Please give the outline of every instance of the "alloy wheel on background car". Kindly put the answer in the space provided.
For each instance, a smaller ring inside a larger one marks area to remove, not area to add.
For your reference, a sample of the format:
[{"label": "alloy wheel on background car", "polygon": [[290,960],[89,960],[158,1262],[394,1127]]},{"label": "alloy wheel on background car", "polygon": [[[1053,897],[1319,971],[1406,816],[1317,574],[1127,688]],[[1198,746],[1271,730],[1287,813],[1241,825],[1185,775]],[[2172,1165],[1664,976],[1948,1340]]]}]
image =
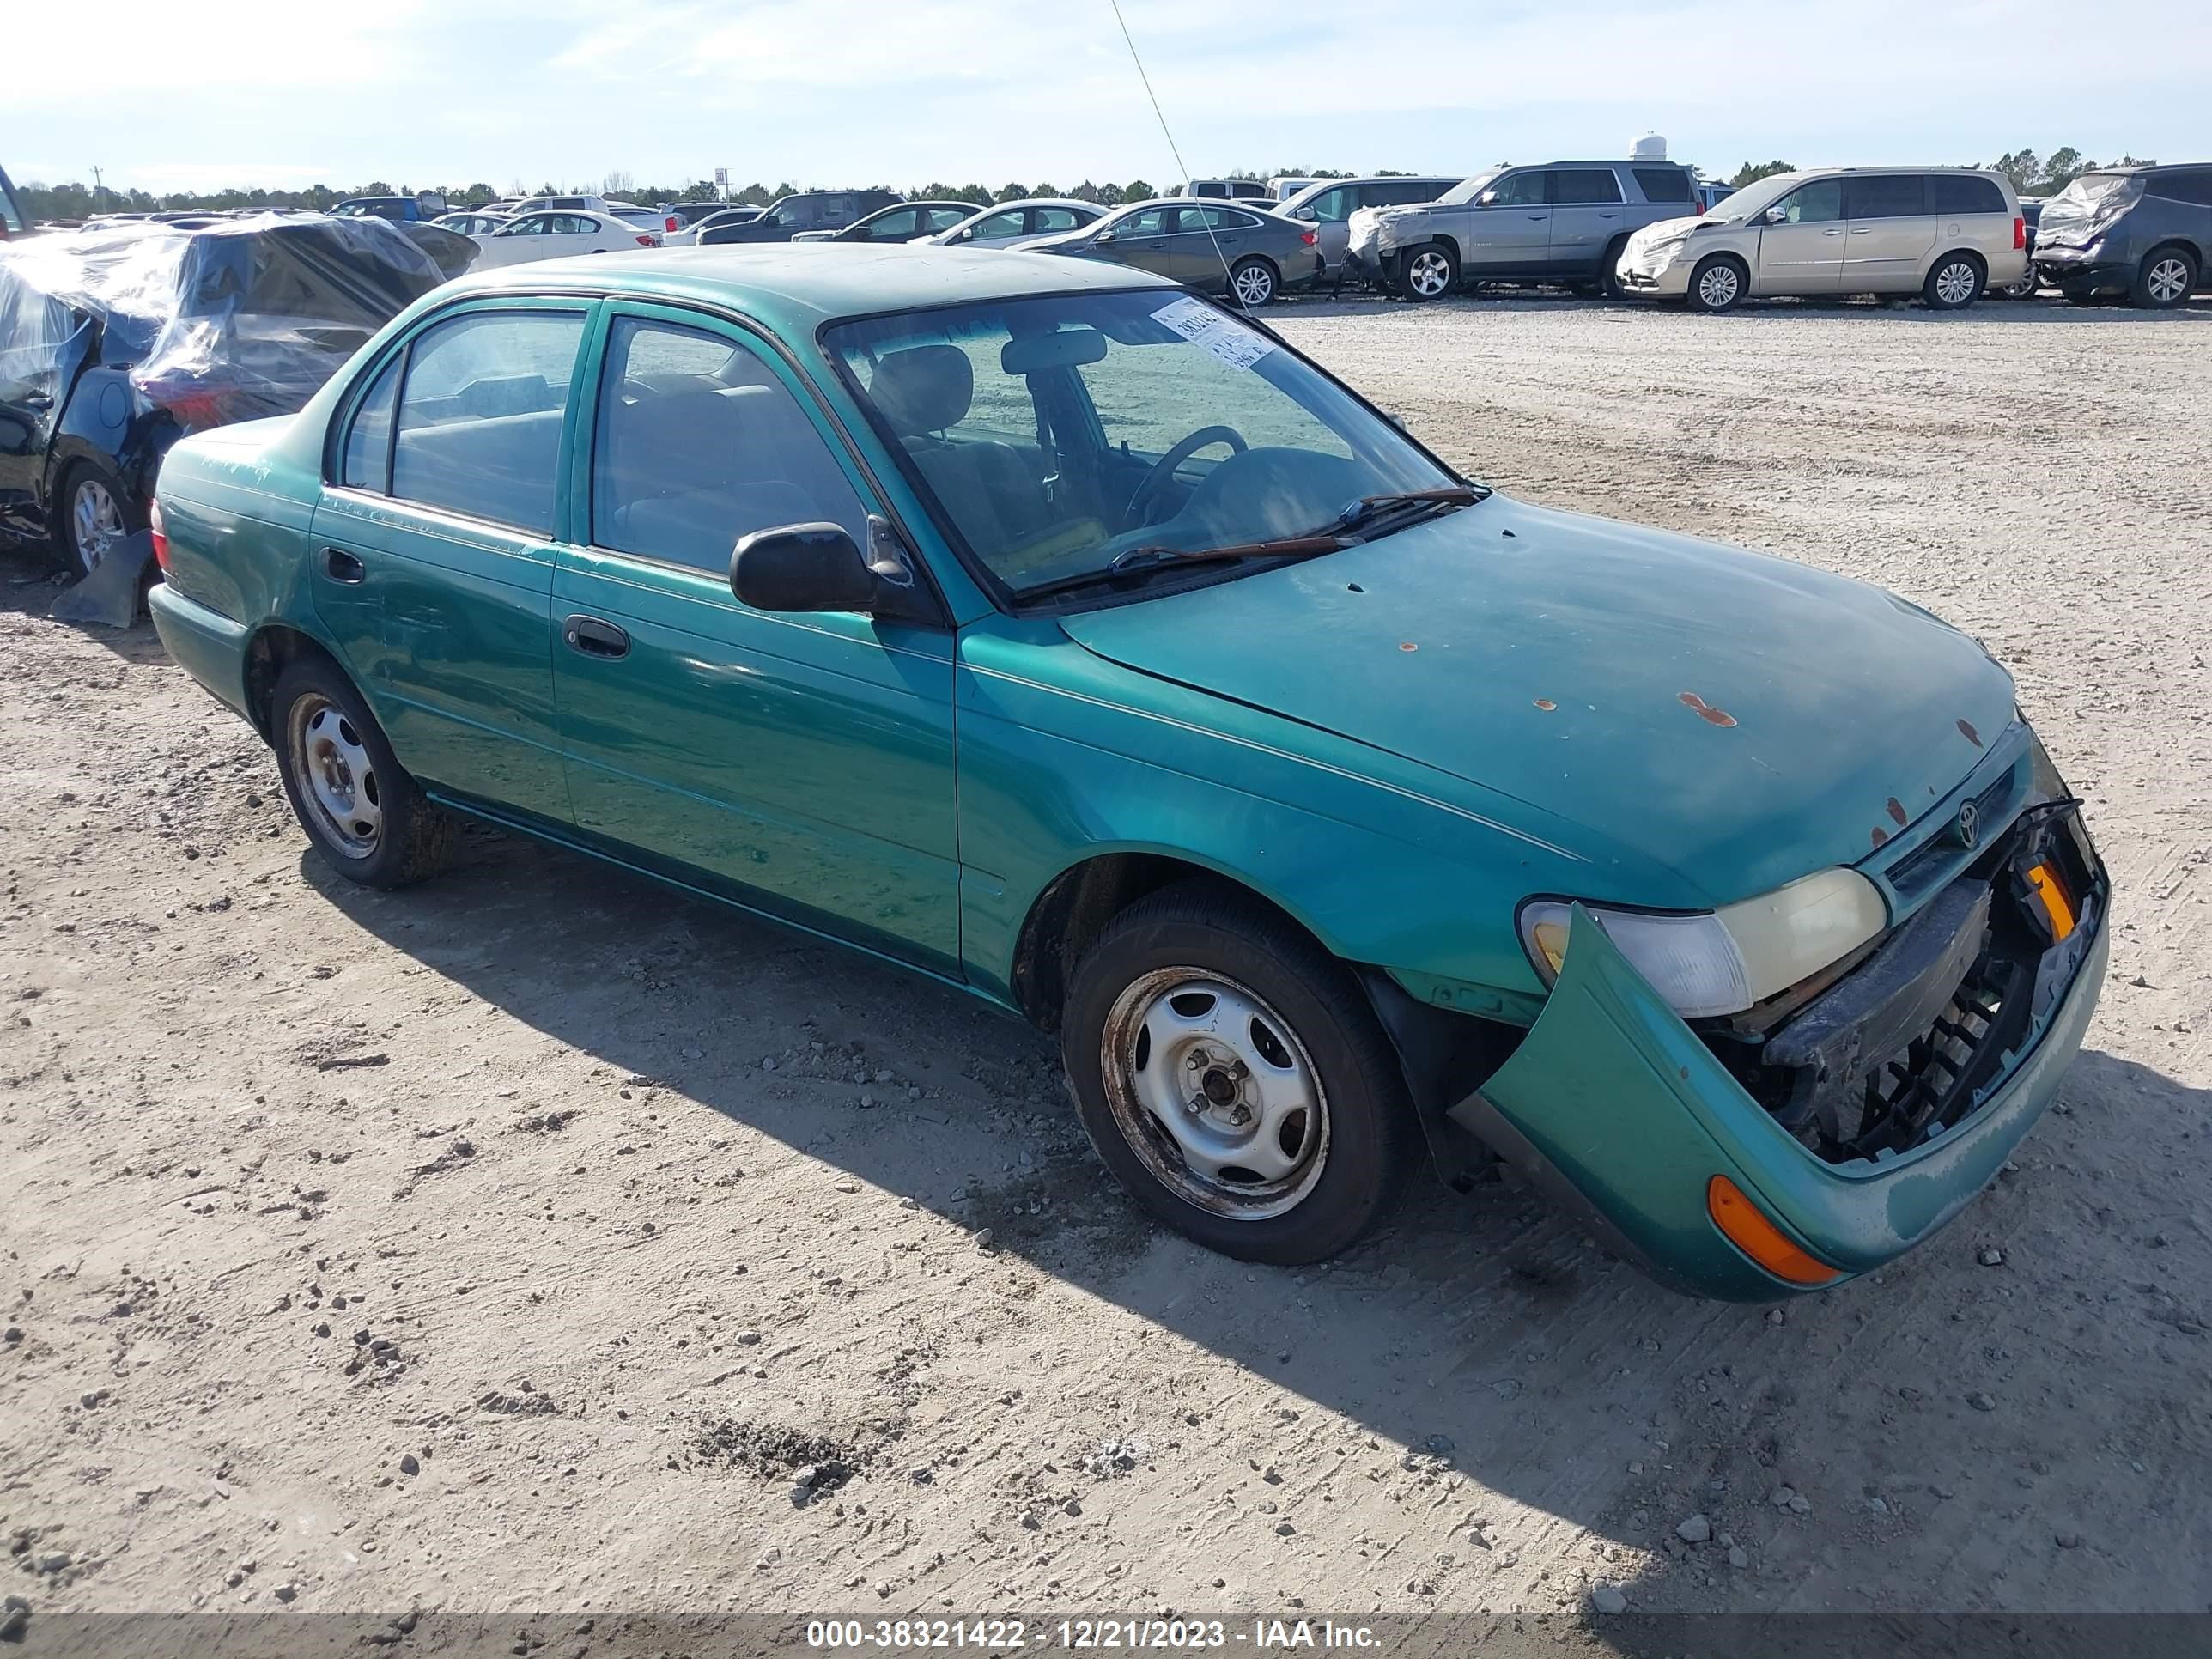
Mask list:
[{"label": "alloy wheel on background car", "polygon": [[82,479],[70,493],[68,518],[70,548],[81,574],[89,575],[112,549],[129,533],[118,502],[105,483],[94,477]]},{"label": "alloy wheel on background car", "polygon": [[1956,308],[1970,303],[1978,296],[1981,281],[1979,270],[1971,261],[1962,258],[1946,261],[1935,271],[1931,283],[1931,292],[1942,307]]},{"label": "alloy wheel on background car", "polygon": [[1237,265],[1231,273],[1232,289],[1240,305],[1248,309],[1256,309],[1267,306],[1275,295],[1275,280],[1273,270],[1261,260],[1249,260]]},{"label": "alloy wheel on background car", "polygon": [[1741,297],[1742,287],[1741,275],[1735,265],[1725,260],[1715,260],[1696,274],[1695,294],[1700,305],[1709,311],[1721,311],[1733,307]]},{"label": "alloy wheel on background car", "polygon": [[1405,269],[1405,285],[1411,295],[1421,299],[1431,299],[1443,295],[1450,287],[1452,276],[1450,263],[1444,254],[1434,248],[1424,248],[1407,259]]},{"label": "alloy wheel on background car", "polygon": [[2189,296],[2195,276],[2187,260],[2179,253],[2168,253],[2154,258],[2145,273],[2143,285],[2148,300],[2153,306],[2164,307],[2176,305]]},{"label": "alloy wheel on background car", "polygon": [[1146,974],[1124,988],[1108,1014],[1100,1038],[1100,1066],[1115,1127],[1155,1180],[1177,1197],[1204,1212],[1233,1219],[1258,1220],[1286,1213],[1308,1195],[1321,1178],[1328,1155],[1328,1106],[1316,1066],[1289,1024],[1256,993],[1215,972],[1194,967],[1170,967]]}]

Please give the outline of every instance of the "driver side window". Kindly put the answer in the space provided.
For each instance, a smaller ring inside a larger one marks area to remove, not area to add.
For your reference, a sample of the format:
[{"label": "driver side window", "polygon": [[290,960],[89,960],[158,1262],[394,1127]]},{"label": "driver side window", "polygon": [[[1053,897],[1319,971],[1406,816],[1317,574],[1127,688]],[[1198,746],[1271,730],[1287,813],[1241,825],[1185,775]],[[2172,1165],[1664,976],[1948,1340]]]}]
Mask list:
[{"label": "driver side window", "polygon": [[1548,174],[1540,169],[1506,174],[1492,186],[1495,205],[1504,207],[1545,206],[1548,201]]},{"label": "driver side window", "polygon": [[1843,180],[1833,179],[1808,183],[1792,192],[1780,204],[1784,222],[1791,224],[1828,223],[1843,220]]}]

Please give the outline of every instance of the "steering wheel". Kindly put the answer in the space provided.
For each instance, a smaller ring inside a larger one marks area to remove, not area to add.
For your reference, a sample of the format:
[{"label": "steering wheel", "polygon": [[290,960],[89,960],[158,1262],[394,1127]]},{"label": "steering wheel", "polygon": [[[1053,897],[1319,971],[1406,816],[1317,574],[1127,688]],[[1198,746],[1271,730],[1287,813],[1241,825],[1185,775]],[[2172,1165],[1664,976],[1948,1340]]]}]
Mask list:
[{"label": "steering wheel", "polygon": [[1163,493],[1173,478],[1177,469],[1200,450],[1217,442],[1228,445],[1234,453],[1243,453],[1249,447],[1246,440],[1235,428],[1224,425],[1211,425],[1200,428],[1177,442],[1155,464],[1129,498],[1127,522],[1132,526],[1152,522],[1151,510],[1155,504],[1154,498]]}]

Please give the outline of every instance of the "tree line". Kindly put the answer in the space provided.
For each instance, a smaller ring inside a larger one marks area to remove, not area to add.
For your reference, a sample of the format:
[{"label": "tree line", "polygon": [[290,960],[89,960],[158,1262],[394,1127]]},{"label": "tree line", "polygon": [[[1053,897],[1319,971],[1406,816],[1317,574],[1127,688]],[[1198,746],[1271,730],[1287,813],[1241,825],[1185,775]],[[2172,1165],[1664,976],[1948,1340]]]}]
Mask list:
[{"label": "tree line", "polygon": [[[52,185],[27,180],[18,187],[33,221],[86,219],[100,213],[171,211],[222,211],[260,208],[301,208],[326,210],[343,200],[366,196],[417,195],[417,186],[375,179],[349,189],[319,185],[298,190],[234,188],[208,191],[99,189],[77,181]],[[558,185],[548,181],[533,191],[519,179],[504,192],[481,180],[463,187],[428,185],[456,210],[514,198],[591,193],[647,205],[717,200],[720,192],[710,179],[687,180],[680,185],[637,184],[627,172],[613,172],[595,184]],[[1139,177],[1125,183],[1083,181],[1063,190],[1050,182],[952,185],[939,181],[895,192],[908,198],[965,202],[980,207],[1031,197],[1062,197],[1110,206],[1151,198],[1160,192],[1152,183]],[[764,205],[801,187],[787,179],[773,187],[758,180],[729,191],[731,204]],[[1285,176],[1317,179],[1360,176],[1341,169],[1286,169],[1274,175],[1235,170],[1223,177],[1251,179]]]},{"label": "tree line", "polygon": [[[2043,156],[2026,148],[2001,155],[1994,161],[1979,165],[2006,174],[2020,194],[2039,196],[2055,195],[2083,174],[2106,167],[2124,167],[2154,164],[2148,159],[2124,155],[2109,163],[2100,163],[2084,155],[2079,149],[2068,145]],[[1761,163],[1747,161],[1729,181],[1730,189],[1739,189],[1765,178],[1798,170],[1793,163],[1777,160]]]}]

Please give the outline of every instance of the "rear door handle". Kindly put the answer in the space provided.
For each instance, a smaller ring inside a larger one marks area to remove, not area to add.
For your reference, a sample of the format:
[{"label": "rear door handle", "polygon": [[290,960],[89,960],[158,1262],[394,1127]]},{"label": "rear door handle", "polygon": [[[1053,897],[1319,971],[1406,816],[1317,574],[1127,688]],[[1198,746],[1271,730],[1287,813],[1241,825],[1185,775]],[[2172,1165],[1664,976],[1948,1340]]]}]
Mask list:
[{"label": "rear door handle", "polygon": [[325,574],[330,580],[344,585],[360,585],[363,580],[366,574],[363,563],[358,557],[338,548],[327,547],[323,550],[323,562]]},{"label": "rear door handle", "polygon": [[1821,234],[1825,236],[1839,236],[1844,234],[1840,228],[1832,228],[1824,230]]},{"label": "rear door handle", "polygon": [[621,627],[595,617],[578,614],[569,616],[564,623],[564,641],[570,647],[585,655],[617,660],[628,654],[630,645],[629,637]]}]

